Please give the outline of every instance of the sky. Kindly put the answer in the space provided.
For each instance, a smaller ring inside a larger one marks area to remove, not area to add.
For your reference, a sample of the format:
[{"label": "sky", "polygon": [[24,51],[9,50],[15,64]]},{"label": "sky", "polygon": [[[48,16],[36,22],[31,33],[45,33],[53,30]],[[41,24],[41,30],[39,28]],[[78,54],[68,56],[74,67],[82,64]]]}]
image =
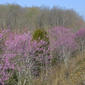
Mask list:
[{"label": "sky", "polygon": [[85,0],[0,0],[0,4],[18,4],[24,7],[27,6],[29,7],[34,6],[40,6],[38,7],[43,6],[51,7],[55,6],[67,9],[74,9],[80,16],[84,17],[85,20]]}]

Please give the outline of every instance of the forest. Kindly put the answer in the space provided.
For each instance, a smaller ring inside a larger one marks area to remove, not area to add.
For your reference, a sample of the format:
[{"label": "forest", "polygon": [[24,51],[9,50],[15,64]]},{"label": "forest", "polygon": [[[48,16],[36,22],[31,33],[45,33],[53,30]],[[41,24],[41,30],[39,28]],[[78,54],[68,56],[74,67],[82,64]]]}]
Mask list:
[{"label": "forest", "polygon": [[67,9],[56,7],[55,6],[51,8],[47,7],[22,7],[18,5],[13,4],[9,4],[7,5],[0,5],[0,85],[85,85],[85,21],[82,16],[80,16],[77,12],[72,9]]}]

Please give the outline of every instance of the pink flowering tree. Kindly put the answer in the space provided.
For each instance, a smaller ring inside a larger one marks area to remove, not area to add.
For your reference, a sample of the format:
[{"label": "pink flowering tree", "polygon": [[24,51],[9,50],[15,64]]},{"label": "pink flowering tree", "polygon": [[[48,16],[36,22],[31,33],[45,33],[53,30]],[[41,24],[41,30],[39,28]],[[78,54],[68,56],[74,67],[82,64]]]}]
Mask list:
[{"label": "pink flowering tree", "polygon": [[58,59],[63,59],[65,63],[66,66],[69,64],[67,63],[72,53],[73,52],[77,49],[76,48],[77,45],[75,41],[75,35],[74,34],[70,29],[62,27],[56,27],[50,30],[52,31],[50,31],[51,37],[51,42],[50,40],[51,47],[50,45],[51,50],[56,52],[57,54],[56,55],[60,58]]},{"label": "pink flowering tree", "polygon": [[[3,85],[4,85],[6,81],[10,78],[13,72],[15,67],[15,63],[12,62],[12,58],[13,59],[15,55],[13,54],[7,53],[7,50],[5,46],[5,40],[7,35],[9,31],[10,30],[2,30],[2,32],[0,34],[0,48],[1,46],[0,50],[1,48],[0,52],[1,50],[0,55],[0,83]],[[11,69],[11,73],[10,71]]]},{"label": "pink flowering tree", "polygon": [[[16,54],[15,58],[17,59],[15,59],[16,65],[18,65],[19,68],[18,69],[19,73],[18,71],[18,84],[21,85],[22,82],[21,81],[23,77],[25,79],[23,80],[27,79],[28,76],[26,75],[30,74],[27,72],[30,70],[29,67],[26,66],[29,66],[29,53],[31,49],[31,37],[30,33],[28,33],[18,34],[9,32],[11,33],[9,34],[7,39],[5,43],[5,45],[7,48],[7,53],[14,54]],[[25,75],[23,76],[23,74],[27,74]]]},{"label": "pink flowering tree", "polygon": [[[40,67],[41,65],[47,69],[47,65],[49,62],[50,56],[49,52],[49,48],[44,46],[48,45],[47,44],[47,42],[43,40],[38,41],[34,40],[32,40],[32,37],[30,33],[29,32],[27,33],[20,34],[12,33],[10,32],[8,36],[6,41],[5,42],[6,49],[6,53],[15,54],[16,61],[15,61],[19,68],[18,77],[18,84],[21,85],[21,83],[25,84],[29,80],[32,78],[32,75],[37,76],[39,76],[39,72],[41,68]],[[25,81],[22,81],[22,77],[23,79]]]},{"label": "pink flowering tree", "polygon": [[[51,57],[50,54],[50,50],[48,46],[48,42],[41,40],[39,42],[35,40],[32,42],[32,45],[31,56],[34,56],[30,58],[34,58],[33,59],[32,63],[34,60],[34,63],[37,62],[36,64],[33,65],[40,66],[39,65],[44,68],[47,70],[47,68],[50,62]],[[35,71],[36,68],[34,66],[32,66],[33,68],[32,67],[33,71],[32,73],[37,71]],[[39,75],[38,72],[33,74],[38,75]],[[39,71],[39,70],[36,70],[38,71]],[[40,68],[37,68],[38,69]],[[37,65],[37,64],[38,64],[38,65]]]},{"label": "pink flowering tree", "polygon": [[75,35],[76,35],[76,39],[79,45],[79,47],[82,52],[82,54],[85,48],[85,28],[81,28],[81,29],[77,31]]}]

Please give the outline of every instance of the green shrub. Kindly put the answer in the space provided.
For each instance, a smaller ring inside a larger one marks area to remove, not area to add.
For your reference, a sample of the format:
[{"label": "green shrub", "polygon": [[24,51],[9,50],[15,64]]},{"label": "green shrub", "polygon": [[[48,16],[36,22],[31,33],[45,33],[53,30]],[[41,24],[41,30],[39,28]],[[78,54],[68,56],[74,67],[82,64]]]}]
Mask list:
[{"label": "green shrub", "polygon": [[43,29],[36,29],[33,34],[33,40],[43,40],[48,42],[48,36],[47,32]]}]

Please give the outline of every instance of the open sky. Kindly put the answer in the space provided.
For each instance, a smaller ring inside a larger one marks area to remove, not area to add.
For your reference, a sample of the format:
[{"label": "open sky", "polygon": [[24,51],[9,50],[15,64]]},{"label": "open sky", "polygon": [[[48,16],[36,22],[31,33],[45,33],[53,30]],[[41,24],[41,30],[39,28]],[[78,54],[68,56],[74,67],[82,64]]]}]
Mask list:
[{"label": "open sky", "polygon": [[22,6],[44,6],[51,7],[56,6],[61,7],[67,9],[73,9],[83,17],[84,17],[85,20],[85,0],[0,0],[0,4],[18,4]]}]

